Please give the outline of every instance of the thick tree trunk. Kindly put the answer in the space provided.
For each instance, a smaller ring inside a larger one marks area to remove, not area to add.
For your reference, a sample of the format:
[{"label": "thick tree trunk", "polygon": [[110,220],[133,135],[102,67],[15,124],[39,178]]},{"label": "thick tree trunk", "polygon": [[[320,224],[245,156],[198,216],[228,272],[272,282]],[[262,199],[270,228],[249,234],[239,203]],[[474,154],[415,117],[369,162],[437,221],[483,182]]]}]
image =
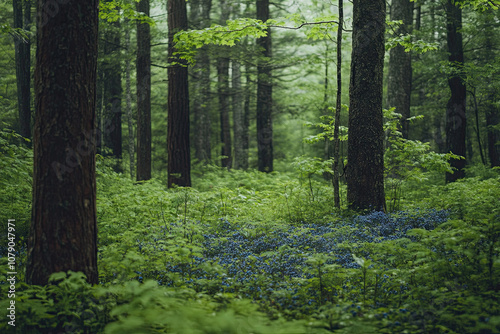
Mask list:
[{"label": "thick tree trunk", "polygon": [[[123,89],[121,83],[122,79],[121,74],[122,73],[120,61],[120,21],[111,23],[104,35],[104,48],[103,52],[105,57],[103,64],[103,73],[104,79],[103,86],[104,110],[103,117],[106,131],[103,134],[104,145],[111,149],[111,155],[121,160],[122,154],[122,110],[121,106]],[[121,171],[119,164],[116,171]]]},{"label": "thick tree trunk", "polygon": [[[136,65],[137,77],[137,135],[137,181],[147,180],[151,179],[151,52],[150,43],[151,39],[150,32],[150,26],[146,23],[137,23],[137,61]],[[137,5],[137,11],[142,12],[149,16],[149,9],[150,7],[149,0],[141,0]]]},{"label": "thick tree trunk", "polygon": [[337,33],[337,84],[336,107],[335,113],[334,134],[334,149],[333,156],[334,160],[333,167],[333,176],[334,198],[334,204],[336,208],[340,208],[340,186],[339,182],[340,176],[339,166],[340,154],[340,142],[339,133],[341,109],[342,105],[341,101],[342,93],[342,37],[344,16],[343,13],[343,0],[338,0],[339,16],[339,25]]},{"label": "thick tree trunk", "polygon": [[[462,12],[460,8],[456,6],[453,0],[447,0],[446,10],[447,26],[447,40],[448,44],[449,60],[451,64],[456,70],[452,76],[448,78],[448,82],[451,92],[451,96],[447,104],[446,115],[446,143],[447,151],[463,157],[466,157],[466,87],[459,73],[464,62],[462,35],[460,31],[462,28]],[[464,168],[466,164],[466,159],[453,159],[450,163],[452,167],[456,169],[454,173],[446,173],[446,182],[452,182],[465,177],[465,172]]]},{"label": "thick tree trunk", "polygon": [[[410,102],[411,92],[412,71],[411,58],[411,53],[405,51],[403,46],[399,45],[390,50],[390,56],[388,68],[388,77],[387,104],[388,108],[395,107],[397,112],[401,114],[401,129],[403,138],[408,139],[409,135]],[[403,24],[396,31],[396,36],[410,33],[412,28],[413,18],[413,3],[408,0],[393,0],[391,8],[391,20],[402,20]]]},{"label": "thick tree trunk", "polygon": [[[273,138],[272,115],[272,71],[270,61],[272,54],[271,29],[268,29],[267,36],[257,39],[257,45],[262,49],[262,54],[257,67],[258,76],[257,91],[257,133],[258,155],[258,170],[264,172],[273,172]],[[269,0],[256,0],[257,10],[257,19],[261,20],[265,23],[269,18]]]},{"label": "thick tree trunk", "polygon": [[174,37],[175,33],[181,30],[186,30],[188,26],[186,7],[186,2],[183,0],[168,0],[168,14],[169,44],[168,51],[169,63],[177,63],[168,67],[168,135],[167,139],[168,153],[168,188],[175,185],[187,187],[191,186],[190,165],[189,110],[188,75],[188,70],[184,61],[179,59],[175,56]]},{"label": "thick tree trunk", "polygon": [[[207,164],[211,162],[211,145],[210,94],[210,65],[209,46],[203,46],[196,55],[196,61],[193,67],[191,67],[192,78],[193,78],[191,87],[193,123],[194,132],[193,136],[194,142],[194,155],[197,161],[203,164]],[[202,29],[210,26],[210,13],[212,4],[212,0],[192,0],[190,3],[191,12],[190,13],[190,24],[196,29]]]},{"label": "thick tree trunk", "polygon": [[[37,59],[35,72],[36,116],[34,131],[34,159],[32,221],[28,243],[28,258],[26,272],[26,281],[31,284],[45,285],[52,273],[71,270],[83,272],[90,283],[98,283],[97,256],[96,193],[95,171],[96,101],[97,34],[98,28],[98,0],[88,0],[59,4],[57,15],[51,16],[42,10],[38,15],[37,46]],[[52,1],[38,0],[38,9],[50,8]]]},{"label": "thick tree trunk", "polygon": [[355,209],[385,210],[384,175],[384,159],[382,97],[384,54],[385,13],[386,9],[385,0],[354,0],[353,45],[351,65],[350,99],[348,143],[347,198],[349,207]]},{"label": "thick tree trunk", "polygon": [[[31,138],[31,111],[30,70],[30,42],[29,37],[26,41],[19,38],[15,38],[15,59],[16,67],[17,89],[19,124],[19,133],[26,138]],[[31,22],[31,0],[13,0],[14,28],[20,28],[28,30]]]}]

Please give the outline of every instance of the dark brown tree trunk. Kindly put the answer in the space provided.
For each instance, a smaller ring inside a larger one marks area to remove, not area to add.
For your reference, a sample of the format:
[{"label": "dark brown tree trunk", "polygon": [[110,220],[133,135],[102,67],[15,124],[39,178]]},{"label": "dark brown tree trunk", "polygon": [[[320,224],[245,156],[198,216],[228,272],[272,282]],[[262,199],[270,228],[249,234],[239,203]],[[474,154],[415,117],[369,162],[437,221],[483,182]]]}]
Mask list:
[{"label": "dark brown tree trunk", "polygon": [[[31,111],[30,70],[30,42],[29,37],[25,40],[16,37],[14,41],[15,43],[15,59],[16,67],[17,89],[19,124],[19,133],[26,138],[31,138]],[[28,30],[31,22],[31,0],[13,0],[14,28],[20,28]]]},{"label": "dark brown tree trunk", "polygon": [[128,131],[128,149],[130,168],[130,175],[131,179],[134,179],[135,171],[135,139],[133,129],[132,101],[131,84],[131,58],[132,52],[130,40],[130,31],[129,20],[125,20],[125,25],[127,26],[125,34],[125,47],[127,55],[125,62],[125,73],[126,108]]},{"label": "dark brown tree trunk", "polygon": [[188,26],[186,7],[186,1],[182,0],[168,0],[168,19],[169,41],[168,53],[169,63],[177,63],[169,66],[168,71],[168,135],[167,139],[168,153],[168,187],[179,186],[187,187],[191,186],[190,165],[189,110],[188,75],[188,70],[185,61],[179,59],[175,55],[174,34],[181,30],[186,30]]},{"label": "dark brown tree trunk", "polygon": [[334,149],[333,156],[334,160],[333,167],[333,176],[334,198],[334,204],[336,208],[340,208],[340,187],[339,183],[340,175],[339,167],[340,153],[340,140],[339,135],[340,119],[342,104],[341,105],[342,89],[342,36],[344,16],[343,11],[343,0],[338,0],[339,19],[338,17],[339,25],[337,35],[337,84],[336,107],[335,113],[334,134]]},{"label": "dark brown tree trunk", "polygon": [[[121,74],[122,73],[120,61],[120,21],[109,24],[108,30],[104,33],[104,49],[103,51],[105,59],[103,63],[103,87],[104,109],[103,113],[105,128],[103,135],[104,145],[111,150],[111,155],[116,158],[121,159],[122,155],[122,106],[121,108],[123,90],[121,83],[122,79]],[[120,163],[118,161],[117,171],[121,171]]]},{"label": "dark brown tree trunk", "polygon": [[243,95],[241,82],[242,80],[241,65],[238,60],[233,60],[232,65],[232,101],[233,121],[234,143],[234,168],[246,170],[248,167],[248,147],[245,147],[245,142],[248,146],[248,127],[245,126],[245,112],[243,100]]},{"label": "dark brown tree trunk", "polygon": [[[273,138],[272,115],[272,71],[270,61],[272,54],[271,31],[270,27],[267,31],[267,36],[257,39],[257,45],[261,48],[262,52],[257,68],[258,75],[257,92],[257,134],[258,156],[258,170],[264,172],[273,172]],[[269,0],[256,0],[257,10],[257,19],[266,22],[269,18]]]},{"label": "dark brown tree trunk", "polygon": [[384,175],[384,159],[382,97],[383,71],[385,47],[384,42],[386,5],[384,0],[354,0],[353,39],[353,44],[351,66],[350,99],[348,134],[347,198],[349,207],[355,209],[385,210]]},{"label": "dark brown tree trunk", "polygon": [[[411,58],[411,53],[405,51],[403,46],[399,45],[390,50],[390,56],[388,68],[388,77],[387,104],[388,108],[396,107],[396,112],[401,113],[401,129],[403,138],[408,139],[409,135],[410,102],[411,92],[412,71]],[[402,20],[403,24],[394,32],[396,36],[410,33],[413,21],[413,3],[408,0],[393,0],[391,8],[391,20]]]},{"label": "dark brown tree trunk", "polygon": [[[446,8],[447,28],[447,38],[450,66],[455,68],[454,74],[448,78],[448,82],[451,92],[451,96],[447,104],[446,115],[446,143],[447,151],[466,158],[466,87],[460,74],[464,61],[463,45],[461,32],[462,26],[462,9],[455,5],[454,0],[447,0]],[[446,182],[452,182],[465,177],[465,172],[464,168],[466,164],[466,159],[453,159],[450,163],[452,167],[456,169],[454,173],[446,173]]]},{"label": "dark brown tree trunk", "polygon": [[[191,67],[193,80],[191,85],[192,91],[192,103],[193,125],[194,131],[193,135],[194,143],[194,155],[197,161],[203,164],[207,164],[211,162],[211,133],[210,108],[210,65],[209,46],[203,46],[196,55],[196,61],[193,67]],[[191,12],[190,13],[190,24],[197,29],[202,29],[210,26],[210,12],[212,4],[212,0],[192,0],[190,3]]]},{"label": "dark brown tree trunk", "polygon": [[[137,58],[136,69],[137,73],[136,77],[137,83],[136,85],[137,89],[137,181],[147,180],[151,179],[151,49],[150,45],[151,37],[149,24],[137,22]],[[137,5],[137,11],[142,12],[149,17],[150,0],[141,0]]]},{"label": "dark brown tree trunk", "polygon": [[[217,62],[218,82],[219,114],[220,112],[220,137],[222,146],[221,149],[221,166],[224,167],[231,168],[232,164],[231,143],[230,121],[229,112],[229,62],[230,62],[229,58],[219,57]],[[227,53],[230,50],[226,50]]]},{"label": "dark brown tree trunk", "polygon": [[[45,285],[52,273],[71,270],[83,272],[90,283],[98,284],[97,251],[95,158],[96,124],[96,81],[98,14],[98,0],[76,1],[58,4],[58,13],[52,16],[43,9],[52,7],[53,1],[38,0],[37,56],[35,73],[36,115],[34,131],[34,159],[32,220],[28,245],[28,257],[25,280],[30,284]],[[61,48],[61,42],[66,46]]]},{"label": "dark brown tree trunk", "polygon": [[[231,50],[226,46],[222,46],[218,48],[219,54],[217,61],[218,85],[219,113],[220,115],[220,138],[222,146],[221,149],[221,167],[231,168],[232,164],[232,148],[231,141],[230,120],[229,111],[230,107],[229,100],[229,68],[230,60],[227,56]],[[225,25],[230,16],[230,12],[231,10],[228,4],[227,0],[220,0],[220,7],[221,11],[220,20],[220,25]]]}]

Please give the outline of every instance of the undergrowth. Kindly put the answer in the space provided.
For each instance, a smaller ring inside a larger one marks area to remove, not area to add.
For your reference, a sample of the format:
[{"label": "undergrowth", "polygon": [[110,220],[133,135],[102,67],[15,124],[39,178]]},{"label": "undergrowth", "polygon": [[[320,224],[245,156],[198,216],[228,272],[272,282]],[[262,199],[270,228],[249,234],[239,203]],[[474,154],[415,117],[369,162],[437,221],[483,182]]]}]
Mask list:
[{"label": "undergrowth", "polygon": [[[278,172],[267,174],[250,171],[229,171],[210,166],[194,171],[193,188],[167,189],[159,179],[137,183],[111,170],[112,163],[98,158],[98,237],[99,285],[89,287],[81,273],[57,273],[52,276],[50,285],[41,287],[18,283],[16,287],[16,328],[8,326],[8,317],[0,318],[0,330],[21,333],[373,333],[500,333],[500,309],[499,300],[500,178],[496,171],[470,170],[470,177],[448,185],[405,184],[400,203],[402,210],[389,213],[367,212],[360,215],[346,210],[332,211],[332,187],[320,176]],[[7,167],[13,158],[20,166],[1,170],[2,194],[2,225],[9,218],[18,218],[19,249],[23,251],[29,224],[30,151],[3,142],[2,161]],[[8,283],[0,285],[2,297],[0,309],[8,308]],[[5,249],[2,253],[0,281],[6,282]],[[21,272],[25,255],[22,251],[18,256]],[[16,181],[22,191],[16,194]]]}]

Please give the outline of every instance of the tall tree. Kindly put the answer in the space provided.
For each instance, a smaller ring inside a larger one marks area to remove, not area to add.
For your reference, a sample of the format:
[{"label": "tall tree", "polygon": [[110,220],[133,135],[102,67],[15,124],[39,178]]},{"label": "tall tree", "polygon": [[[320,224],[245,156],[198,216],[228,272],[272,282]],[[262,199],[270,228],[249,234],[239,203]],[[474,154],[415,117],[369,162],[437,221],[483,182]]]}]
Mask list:
[{"label": "tall tree", "polygon": [[[105,59],[102,65],[103,79],[103,92],[104,106],[103,115],[105,127],[103,135],[104,145],[111,149],[111,155],[119,159],[122,157],[122,108],[121,106],[123,89],[121,84],[122,78],[122,73],[120,60],[120,31],[121,25],[119,20],[109,24],[104,33],[104,45],[103,52]],[[117,171],[121,170],[119,161],[116,167]]]},{"label": "tall tree", "polygon": [[[401,129],[403,137],[408,139],[409,131],[410,106],[411,86],[412,74],[411,53],[405,51],[403,46],[399,45],[391,49],[388,68],[387,107],[395,107],[397,112],[401,114]],[[393,0],[391,7],[391,20],[401,20],[402,24],[395,30],[395,36],[405,35],[411,32],[413,21],[413,3],[409,0]]]},{"label": "tall tree", "polygon": [[186,63],[175,55],[176,51],[174,41],[174,36],[178,31],[188,29],[188,23],[186,5],[186,0],[168,0],[167,6],[168,12],[168,22],[169,38],[168,55],[169,59],[168,76],[168,121],[167,136],[168,158],[168,187],[176,186],[191,186],[190,165],[191,165],[190,154],[189,121],[189,103],[188,80],[188,71]]},{"label": "tall tree", "polygon": [[[466,87],[461,74],[464,61],[464,57],[462,35],[462,9],[452,0],[447,0],[446,4],[447,40],[450,66],[453,70],[448,79],[451,95],[448,101],[446,109],[446,150],[457,155],[464,157],[466,156]],[[465,172],[464,168],[466,164],[466,159],[454,159],[450,161],[450,165],[457,170],[453,173],[446,173],[446,182],[452,182],[465,177]]]},{"label": "tall tree", "polygon": [[127,55],[125,62],[125,77],[126,109],[128,129],[128,147],[130,170],[130,175],[132,179],[134,179],[135,169],[135,141],[133,129],[132,101],[131,84],[131,56],[132,52],[131,50],[130,33],[129,20],[125,20],[125,24],[127,28],[125,32],[125,47]]},{"label": "tall tree", "polygon": [[338,6],[339,16],[338,20],[337,41],[337,86],[336,107],[335,112],[334,135],[334,149],[333,156],[334,160],[333,167],[333,176],[334,198],[334,203],[335,207],[340,208],[340,186],[339,182],[340,174],[339,168],[340,152],[340,139],[339,135],[340,117],[342,105],[341,101],[342,95],[342,37],[344,17],[343,8],[343,0],[338,0]]},{"label": "tall tree", "polygon": [[[95,129],[98,8],[98,0],[83,0],[60,3],[57,14],[49,17],[43,10],[38,17],[36,66],[35,71],[35,105],[33,199],[32,219],[28,244],[28,256],[26,272],[26,281],[31,284],[45,285],[52,273],[71,270],[83,272],[90,283],[98,283],[97,253],[95,154]],[[38,8],[51,8],[52,0],[38,0]]]},{"label": "tall tree", "polygon": [[[137,75],[136,79],[137,91],[137,179],[138,181],[151,179],[151,48],[150,43],[151,39],[149,23],[137,22],[137,58],[136,67]],[[137,4],[137,11],[149,16],[150,10],[149,0],[140,0]]]},{"label": "tall tree", "polygon": [[[31,138],[31,111],[30,70],[31,63],[30,58],[30,39],[28,35],[27,38],[23,39],[15,37],[15,55],[17,86],[17,91],[19,122],[19,130],[21,135],[26,138]],[[31,0],[13,0],[14,28],[23,29],[28,31],[31,21]]]},{"label": "tall tree", "polygon": [[[229,69],[230,59],[228,56],[229,50],[227,46],[222,46],[218,48],[220,53],[220,54],[217,60],[218,86],[219,109],[220,117],[220,137],[222,146],[221,149],[221,153],[222,157],[221,162],[222,167],[230,168],[232,164],[231,130],[229,112],[230,107],[229,100]],[[229,19],[230,9],[227,0],[220,0],[220,6],[221,12],[220,21],[221,25],[225,25],[227,20]]]},{"label": "tall tree", "polygon": [[[264,172],[273,172],[273,137],[272,114],[272,92],[273,88],[272,81],[272,69],[270,63],[272,55],[271,29],[268,27],[266,36],[257,39],[257,43],[262,51],[261,57],[258,62],[257,70],[258,74],[257,93],[257,134],[258,156],[258,170]],[[265,22],[270,18],[269,11],[269,0],[256,0],[257,10],[257,19]]]},{"label": "tall tree", "polygon": [[351,62],[350,101],[348,133],[347,199],[349,207],[356,209],[362,209],[385,210],[384,173],[384,159],[382,98],[383,72],[385,47],[384,46],[385,20],[386,5],[384,0],[354,0],[353,39]]},{"label": "tall tree", "polygon": [[[246,170],[248,167],[248,124],[248,114],[245,118],[245,112],[242,87],[242,78],[241,65],[238,59],[233,59],[232,64],[232,84],[231,91],[232,101],[233,123],[234,145],[234,168]],[[238,50],[235,51],[239,54]]]},{"label": "tall tree", "polygon": [[[205,45],[196,55],[196,59],[195,63],[191,68],[191,72],[193,80],[191,81],[192,97],[191,111],[193,116],[194,142],[194,155],[197,161],[206,164],[211,163],[211,135],[210,106],[210,63],[209,46]],[[189,23],[196,29],[202,29],[210,26],[210,13],[212,5],[212,0],[193,0],[188,3],[190,6],[190,14]]]}]

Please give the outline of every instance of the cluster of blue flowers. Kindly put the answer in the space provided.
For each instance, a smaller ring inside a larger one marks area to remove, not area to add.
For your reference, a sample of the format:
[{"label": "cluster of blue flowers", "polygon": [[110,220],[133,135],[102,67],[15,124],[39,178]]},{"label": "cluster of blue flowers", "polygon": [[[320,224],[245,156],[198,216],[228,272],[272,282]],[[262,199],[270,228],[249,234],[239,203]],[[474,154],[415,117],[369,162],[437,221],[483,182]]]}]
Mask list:
[{"label": "cluster of blue flowers", "polygon": [[354,218],[328,224],[304,224],[300,226],[289,226],[286,230],[278,229],[264,233],[245,233],[245,229],[236,224],[231,224],[227,221],[223,221],[217,232],[205,235],[205,256],[198,261],[214,261],[226,267],[228,275],[232,280],[241,282],[251,280],[252,276],[265,274],[277,277],[311,277],[304,274],[305,262],[307,256],[317,253],[331,254],[337,263],[346,268],[355,268],[359,266],[351,255],[352,248],[344,246],[371,242],[378,242],[406,237],[407,231],[416,228],[431,230],[448,219],[448,211],[432,211],[399,212],[394,214],[386,214],[382,212],[375,212]]}]

